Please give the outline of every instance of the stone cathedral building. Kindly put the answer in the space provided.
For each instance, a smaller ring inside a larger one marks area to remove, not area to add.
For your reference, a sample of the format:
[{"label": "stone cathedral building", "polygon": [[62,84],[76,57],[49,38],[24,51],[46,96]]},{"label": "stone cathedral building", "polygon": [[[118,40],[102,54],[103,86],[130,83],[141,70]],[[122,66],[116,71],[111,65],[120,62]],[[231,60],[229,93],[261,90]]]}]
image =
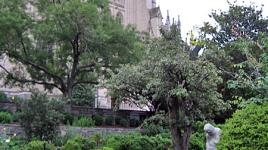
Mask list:
[{"label": "stone cathedral building", "polygon": [[[131,25],[135,26],[138,31],[143,32],[149,33],[151,37],[160,37],[160,28],[162,25],[162,15],[159,7],[156,7],[156,1],[154,0],[110,0],[110,11],[112,15],[119,18],[122,24],[126,25]],[[97,108],[101,108],[108,109],[112,107],[112,101],[110,97],[107,97],[107,89],[98,89],[97,94],[95,102],[95,107]],[[130,103],[122,103],[120,107],[120,109],[132,110],[149,110],[146,108],[142,108],[144,109],[139,108],[135,105]]]},{"label": "stone cathedral building", "polygon": [[[109,4],[110,10],[111,15],[118,18],[124,26],[131,25],[135,27],[139,32],[144,33],[149,33],[150,36],[155,37],[160,37],[160,28],[162,25],[162,15],[159,7],[156,7],[156,0],[109,0]],[[99,89],[96,93],[95,107],[98,108],[110,109],[112,104],[111,98],[107,96],[107,89]],[[7,89],[3,87],[0,80],[0,91],[4,91],[8,96],[18,96],[24,98],[29,98],[31,94],[30,92],[26,90],[24,91],[18,88]],[[123,103],[120,107],[121,109],[132,110],[141,110],[138,107],[128,103]],[[35,9],[30,6],[26,9],[35,15]],[[0,63],[7,65],[10,64],[4,64],[8,61],[0,57]],[[59,94],[59,92],[55,92],[50,96],[54,96]],[[36,86],[41,89],[42,86]]]},{"label": "stone cathedral building", "polygon": [[138,31],[142,32],[146,32],[150,34],[150,35],[154,37],[158,37],[161,35],[160,34],[159,30],[162,24],[162,15],[159,7],[156,7],[156,0],[110,0],[110,11],[112,15],[118,17],[124,25],[130,25],[128,24],[134,25],[137,29]]}]

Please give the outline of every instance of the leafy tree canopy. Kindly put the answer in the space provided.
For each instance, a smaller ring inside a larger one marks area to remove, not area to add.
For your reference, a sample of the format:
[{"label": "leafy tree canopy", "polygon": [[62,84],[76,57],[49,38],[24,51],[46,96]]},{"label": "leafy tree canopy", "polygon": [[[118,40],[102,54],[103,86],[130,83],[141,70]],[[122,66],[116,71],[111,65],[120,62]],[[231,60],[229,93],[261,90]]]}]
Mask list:
[{"label": "leafy tree canopy", "polygon": [[229,10],[227,11],[223,11],[219,10],[219,11],[214,10],[209,16],[216,21],[216,25],[213,25],[207,22],[205,22],[203,27],[200,28],[202,33],[204,37],[211,39],[211,41],[219,45],[220,46],[225,46],[225,45],[242,37],[244,38],[248,38],[254,40],[255,42],[258,38],[259,33],[267,33],[268,31],[268,21],[267,19],[263,17],[262,12],[263,13],[262,7],[259,8],[253,4],[248,6],[244,5],[237,5],[236,2],[232,3],[228,2],[229,6]]},{"label": "leafy tree canopy", "polygon": [[[174,37],[169,39],[165,38],[153,42],[153,46],[149,46],[148,53],[138,65],[126,65],[119,69],[117,74],[113,75],[110,81],[110,86],[112,91],[112,95],[116,97],[119,102],[130,100],[142,105],[143,104],[153,104],[156,102],[165,103],[164,109],[168,111],[169,117],[169,123],[171,131],[174,149],[188,149],[190,135],[193,122],[200,119],[209,118],[222,109],[226,108],[225,104],[221,99],[221,95],[217,91],[217,86],[222,80],[218,75],[219,72],[213,64],[206,61],[200,60],[195,61],[191,60],[188,53],[182,49],[182,46],[177,46],[172,42],[179,36],[171,36]],[[174,32],[172,28],[168,32]]]},{"label": "leafy tree canopy", "polygon": [[1,11],[0,22],[0,53],[8,56],[11,64],[14,64],[11,70],[3,65],[0,66],[6,75],[6,84],[18,85],[41,84],[47,89],[57,88],[66,96],[70,96],[74,87],[80,84],[97,84],[99,79],[105,74],[107,70],[113,70],[121,64],[135,62],[138,58],[138,50],[141,49],[134,29],[130,27],[125,28],[114,18],[109,13],[108,4],[108,0],[102,1],[90,0],[86,1],[74,0],[57,0],[53,1],[43,0],[36,1],[26,0],[16,0],[12,1],[6,0],[0,0]]},{"label": "leafy tree canopy", "polygon": [[[263,53],[264,55],[265,48],[263,40],[264,40],[263,36],[266,36],[268,32],[268,19],[262,16],[262,7],[260,7],[253,5],[248,6],[244,5],[238,5],[235,3],[229,3],[229,11],[213,11],[210,17],[216,21],[216,26],[209,23],[205,23],[203,27],[200,28],[201,34],[199,40],[205,43],[205,47],[206,49],[202,57],[206,60],[208,60],[214,64],[221,72],[221,76],[223,79],[223,83],[219,86],[218,91],[221,92],[225,101],[237,101],[237,96],[244,99],[248,99],[255,96],[256,91],[248,86],[242,86],[235,88],[230,89],[228,82],[230,80],[236,80],[241,73],[241,69],[237,67],[244,63],[243,68],[245,75],[253,77],[256,71],[252,65],[245,65],[246,62],[251,61],[260,61]],[[237,107],[236,102],[233,108]]]}]

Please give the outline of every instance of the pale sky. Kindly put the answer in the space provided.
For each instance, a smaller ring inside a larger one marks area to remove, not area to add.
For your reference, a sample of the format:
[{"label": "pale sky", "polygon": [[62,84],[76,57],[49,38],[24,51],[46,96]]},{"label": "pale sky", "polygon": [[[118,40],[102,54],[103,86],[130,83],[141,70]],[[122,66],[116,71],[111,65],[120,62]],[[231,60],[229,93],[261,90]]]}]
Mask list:
[{"label": "pale sky", "polygon": [[[200,26],[206,21],[210,21],[211,23],[211,20],[208,15],[210,14],[212,10],[226,10],[228,9],[228,5],[227,0],[155,0],[157,1],[157,5],[160,6],[164,18],[163,21],[165,22],[166,15],[168,9],[170,14],[171,19],[171,21],[174,17],[176,21],[178,17],[178,15],[180,15],[182,34],[183,38],[185,38],[187,33],[195,27],[193,26]],[[264,16],[268,16],[268,0],[241,0],[237,0],[240,5],[243,1],[244,1],[246,5],[250,5],[250,2],[256,3],[255,4],[260,7],[262,3],[264,6],[263,8]],[[232,2],[235,0],[230,0],[228,1]]]}]

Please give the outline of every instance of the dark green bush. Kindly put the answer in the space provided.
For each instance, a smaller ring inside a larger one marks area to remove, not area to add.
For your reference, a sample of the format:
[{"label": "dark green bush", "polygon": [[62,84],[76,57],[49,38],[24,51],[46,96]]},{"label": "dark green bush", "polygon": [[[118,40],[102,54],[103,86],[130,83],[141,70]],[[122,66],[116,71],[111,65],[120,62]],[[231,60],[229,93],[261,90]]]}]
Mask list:
[{"label": "dark green bush", "polygon": [[103,117],[99,115],[95,115],[94,117],[93,115],[93,119],[95,122],[96,127],[97,126],[101,126],[103,123]]},{"label": "dark green bush", "polygon": [[72,139],[67,141],[67,142],[64,146],[62,150],[88,150],[96,148],[96,143],[92,140],[88,138],[86,138],[80,135],[77,135],[76,137]]},{"label": "dark green bush", "polygon": [[109,126],[113,125],[114,119],[114,117],[112,116],[107,116],[105,119],[105,124],[107,125],[111,125]]},{"label": "dark green bush", "polygon": [[80,119],[76,118],[75,118],[73,122],[73,126],[82,127],[90,127],[95,126],[95,122],[94,121],[91,117],[87,117],[83,116],[83,117],[78,118]]},{"label": "dark green bush", "polygon": [[193,150],[205,150],[205,136],[204,132],[196,132],[192,134],[190,138],[190,149]]},{"label": "dark green bush", "polygon": [[143,129],[142,133],[145,135],[152,136],[165,132],[166,132],[162,126],[153,124],[149,124],[145,126],[144,125],[142,129]]},{"label": "dark green bush", "polygon": [[143,129],[143,134],[145,135],[152,136],[165,132],[169,131],[168,130],[168,122],[166,114],[162,113],[159,113],[155,115],[150,117],[150,118],[145,119],[143,123],[142,123],[140,127]]},{"label": "dark green bush", "polygon": [[43,141],[32,141],[25,146],[24,147],[23,149],[26,150],[56,150],[55,146],[51,144],[47,143],[49,142]]},{"label": "dark green bush", "polygon": [[115,123],[116,125],[120,125],[120,123],[121,117],[117,116],[115,118]]},{"label": "dark green bush", "polygon": [[68,125],[72,125],[74,120],[74,116],[71,114],[67,112],[64,112],[63,115],[64,116],[63,121],[62,119],[63,124]]},{"label": "dark green bush", "polygon": [[193,150],[204,150],[205,148],[205,134],[203,129],[205,124],[206,124],[206,123],[202,121],[198,121],[194,123],[192,131],[193,132],[190,137],[190,143],[189,148]]},{"label": "dark green bush", "polygon": [[139,125],[139,120],[135,119],[130,119],[130,127],[138,127]]},{"label": "dark green bush", "polygon": [[74,128],[69,126],[67,130],[65,135],[62,135],[58,134],[58,135],[54,137],[52,141],[55,146],[61,147],[66,144],[68,140],[73,139],[77,134],[77,133]]},{"label": "dark green bush", "polygon": [[17,112],[19,111],[16,112],[12,114],[13,122],[19,122],[20,117],[21,113],[22,112]]},{"label": "dark green bush", "polygon": [[263,105],[252,104],[241,110],[237,110],[233,115],[222,127],[222,134],[220,142],[217,149],[224,150],[230,149],[235,150],[266,150],[268,147],[268,112],[268,103],[261,104]]},{"label": "dark green bush", "polygon": [[62,112],[63,104],[60,100],[53,99],[49,99],[45,94],[42,94],[34,92],[32,95],[31,99],[25,101],[20,117],[20,123],[24,130],[28,138],[29,139],[34,138],[32,137],[42,140],[52,140],[54,136],[58,133],[59,129],[60,122],[64,116],[60,113]]},{"label": "dark green bush", "polygon": [[[23,147],[24,144],[25,146],[26,141],[25,139],[17,137],[13,135],[12,137],[8,136],[5,132],[3,133],[1,133],[0,136],[0,150],[25,150],[21,148]],[[6,142],[7,139],[9,139],[9,142]]]},{"label": "dark green bush", "polygon": [[103,147],[99,149],[95,149],[98,150],[115,150],[112,148],[107,147]]},{"label": "dark green bush", "polygon": [[8,99],[5,93],[1,91],[0,92],[0,101],[7,101]]},{"label": "dark green bush", "polygon": [[128,120],[124,118],[120,118],[119,125],[121,125],[123,127],[128,127]]},{"label": "dark green bush", "polygon": [[110,147],[116,150],[158,150],[169,150],[167,149],[171,146],[171,142],[170,139],[162,137],[161,135],[158,135],[154,137],[143,136],[139,134],[131,134],[127,135],[112,135],[107,137],[106,140],[106,146],[109,147]]},{"label": "dark green bush", "polygon": [[82,106],[94,107],[95,95],[95,88],[93,86],[89,85],[78,85],[74,87],[72,95],[71,103],[75,105]]},{"label": "dark green bush", "polygon": [[5,124],[11,123],[13,121],[13,117],[10,113],[6,112],[0,112],[0,123]]}]

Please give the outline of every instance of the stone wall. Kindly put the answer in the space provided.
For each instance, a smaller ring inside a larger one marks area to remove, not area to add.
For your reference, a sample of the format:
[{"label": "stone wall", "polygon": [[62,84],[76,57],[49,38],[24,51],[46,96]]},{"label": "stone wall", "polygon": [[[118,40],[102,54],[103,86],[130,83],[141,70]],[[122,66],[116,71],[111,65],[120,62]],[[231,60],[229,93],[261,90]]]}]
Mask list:
[{"label": "stone wall", "polygon": [[[75,127],[65,126],[61,126],[60,125],[61,135],[65,135],[68,131],[71,131],[80,134],[84,136],[89,137],[97,133],[103,135],[101,136],[105,136],[111,134],[126,134],[134,132],[140,132],[140,130],[132,128],[89,128]],[[12,124],[8,124],[2,125],[4,124],[0,124],[0,135],[14,136],[15,133],[17,135],[15,136],[24,137],[25,137],[25,134],[23,130],[20,126],[21,125]]]},{"label": "stone wall", "polygon": [[[130,119],[134,118],[138,120],[142,120],[151,115],[152,113],[153,112],[146,111],[128,110],[122,110],[114,111],[111,109],[105,109],[95,108],[84,106],[78,106],[70,105],[66,105],[65,107],[65,111],[70,113],[76,116],[91,116],[95,115],[108,116],[117,116]],[[14,104],[16,103],[5,101],[7,102],[0,102],[0,110],[7,110],[11,112],[16,112],[17,109],[21,109],[21,106]]]},{"label": "stone wall", "polygon": [[18,106],[14,103],[7,101],[3,101],[1,102],[0,103],[0,110],[7,110],[11,112],[16,112],[16,111],[18,108]]}]

